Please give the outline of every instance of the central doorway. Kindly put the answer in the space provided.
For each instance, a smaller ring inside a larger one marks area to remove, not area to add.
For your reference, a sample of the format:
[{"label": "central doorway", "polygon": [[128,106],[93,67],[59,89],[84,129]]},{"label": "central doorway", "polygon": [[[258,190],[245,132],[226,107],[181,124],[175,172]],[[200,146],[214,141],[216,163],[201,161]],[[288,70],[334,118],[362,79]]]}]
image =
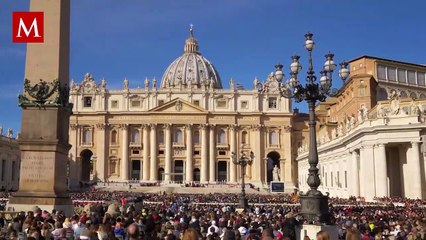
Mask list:
[{"label": "central doorway", "polygon": [[141,167],[141,160],[132,160],[132,164],[131,179],[142,180],[140,179]]},{"label": "central doorway", "polygon": [[218,164],[218,178],[217,178],[219,182],[226,182],[227,180],[227,161],[219,161]]},{"label": "central doorway", "polygon": [[90,176],[94,174],[93,171],[93,152],[87,148],[80,153],[81,167],[81,177],[80,181],[83,182],[87,182],[91,181]]},{"label": "central doorway", "polygon": [[175,160],[174,163],[174,173],[177,175],[173,175],[174,177],[174,181],[177,183],[182,183],[183,181],[183,177],[184,161],[182,160]]}]

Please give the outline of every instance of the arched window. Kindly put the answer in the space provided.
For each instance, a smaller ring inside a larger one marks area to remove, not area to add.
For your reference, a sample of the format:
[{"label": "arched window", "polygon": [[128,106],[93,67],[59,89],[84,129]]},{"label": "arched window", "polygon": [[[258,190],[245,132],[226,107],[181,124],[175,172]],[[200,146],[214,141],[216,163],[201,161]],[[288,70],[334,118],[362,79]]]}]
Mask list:
[{"label": "arched window", "polygon": [[417,96],[415,92],[411,92],[410,94],[410,98],[415,99],[417,99]]},{"label": "arched window", "polygon": [[378,98],[379,102],[381,100],[387,100],[388,98],[388,94],[386,89],[382,88],[381,87],[378,91]]},{"label": "arched window", "polygon": [[160,144],[164,144],[164,131],[160,130],[159,132],[158,143]]},{"label": "arched window", "polygon": [[138,129],[133,129],[131,135],[131,142],[134,143],[140,143],[140,133]]},{"label": "arched window", "polygon": [[84,129],[83,132],[83,143],[84,145],[88,145],[92,143],[91,134],[91,133],[90,129]]},{"label": "arched window", "polygon": [[222,129],[220,129],[217,134],[217,140],[218,144],[226,144],[226,138],[225,131]]},{"label": "arched window", "polygon": [[271,133],[270,131],[269,137],[269,141],[270,145],[278,145],[279,143],[279,136],[277,131],[272,131]]},{"label": "arched window", "polygon": [[403,98],[407,98],[408,96],[406,91],[400,91],[400,97]]},{"label": "arched window", "polygon": [[200,135],[199,131],[195,131],[193,135],[193,143],[195,144],[199,144],[200,142]]},{"label": "arched window", "polygon": [[179,144],[183,144],[183,134],[181,130],[180,129],[176,129],[174,133],[174,143]]},{"label": "arched window", "polygon": [[117,136],[117,131],[115,130],[114,129],[111,133],[111,144],[115,145],[115,143],[116,145],[118,141]]},{"label": "arched window", "polygon": [[248,142],[248,135],[247,131],[243,131],[241,135],[241,144],[247,144]]},{"label": "arched window", "polygon": [[426,99],[426,95],[423,93],[421,93],[419,97],[419,99]]}]

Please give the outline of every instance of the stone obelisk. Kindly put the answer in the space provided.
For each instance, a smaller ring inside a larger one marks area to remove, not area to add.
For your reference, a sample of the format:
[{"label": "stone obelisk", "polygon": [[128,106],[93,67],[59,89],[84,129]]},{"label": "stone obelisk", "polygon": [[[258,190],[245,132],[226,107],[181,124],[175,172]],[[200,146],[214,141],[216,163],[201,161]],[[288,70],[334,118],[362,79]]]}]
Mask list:
[{"label": "stone obelisk", "polygon": [[18,211],[27,211],[36,206],[49,211],[53,209],[65,211],[68,216],[73,213],[73,207],[67,191],[67,168],[68,152],[70,148],[68,139],[69,129],[69,117],[73,106],[69,102],[69,90],[68,86],[69,78],[70,24],[70,0],[30,0],[30,12],[44,12],[44,43],[28,43],[27,48],[25,72],[24,91],[19,97],[19,104],[22,109],[22,122],[19,142],[21,153],[20,179],[18,192],[10,200],[8,207],[12,207]]}]

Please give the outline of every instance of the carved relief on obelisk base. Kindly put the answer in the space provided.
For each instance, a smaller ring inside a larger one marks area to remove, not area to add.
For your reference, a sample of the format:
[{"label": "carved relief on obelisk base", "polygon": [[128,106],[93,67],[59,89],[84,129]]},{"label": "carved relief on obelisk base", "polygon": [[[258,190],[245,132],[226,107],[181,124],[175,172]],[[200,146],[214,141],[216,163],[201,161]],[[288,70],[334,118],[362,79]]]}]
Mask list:
[{"label": "carved relief on obelisk base", "polygon": [[68,216],[73,213],[72,203],[67,192],[67,170],[68,152],[70,148],[68,138],[69,118],[72,108],[68,98],[69,64],[70,18],[70,0],[30,0],[30,12],[44,12],[44,43],[28,43],[26,59],[24,87],[23,94],[19,96],[19,105],[22,109],[21,135],[19,141],[21,152],[21,161],[19,190],[10,201],[8,207],[18,211],[27,211],[36,206],[49,211],[53,209],[63,210]]}]

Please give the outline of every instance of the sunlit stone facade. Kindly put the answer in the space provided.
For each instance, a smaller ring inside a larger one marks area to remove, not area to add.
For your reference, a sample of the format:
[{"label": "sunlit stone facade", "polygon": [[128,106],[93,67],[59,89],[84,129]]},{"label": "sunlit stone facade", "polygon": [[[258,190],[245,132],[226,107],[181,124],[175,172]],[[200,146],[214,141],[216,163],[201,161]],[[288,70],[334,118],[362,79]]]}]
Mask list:
[{"label": "sunlit stone facade", "polygon": [[17,190],[19,184],[20,156],[20,152],[18,143],[16,139],[14,138],[12,129],[8,129],[7,131],[3,131],[3,129],[0,125],[0,189],[7,190]]},{"label": "sunlit stone facade", "polygon": [[262,83],[255,79],[251,88],[245,90],[229,79],[229,88],[225,89],[214,65],[200,54],[198,44],[191,29],[189,37],[186,41],[183,54],[169,65],[160,83],[153,79],[146,79],[143,88],[129,88],[129,80],[124,79],[122,89],[108,89],[106,80],[95,81],[91,74],[86,74],[80,83],[71,83],[70,100],[74,105],[70,123],[70,143],[72,147],[70,151],[69,173],[71,185],[89,181],[93,179],[115,181],[137,180],[144,182],[188,182],[217,183],[221,182],[234,183],[240,181],[240,168],[232,163],[230,154],[253,151],[255,156],[253,164],[247,168],[246,181],[259,186],[272,180],[272,169],[276,164],[280,169],[280,180],[286,182],[286,188],[291,189],[296,185],[295,151],[292,147],[293,130],[292,123],[291,100],[279,96],[276,80],[271,76]]}]

